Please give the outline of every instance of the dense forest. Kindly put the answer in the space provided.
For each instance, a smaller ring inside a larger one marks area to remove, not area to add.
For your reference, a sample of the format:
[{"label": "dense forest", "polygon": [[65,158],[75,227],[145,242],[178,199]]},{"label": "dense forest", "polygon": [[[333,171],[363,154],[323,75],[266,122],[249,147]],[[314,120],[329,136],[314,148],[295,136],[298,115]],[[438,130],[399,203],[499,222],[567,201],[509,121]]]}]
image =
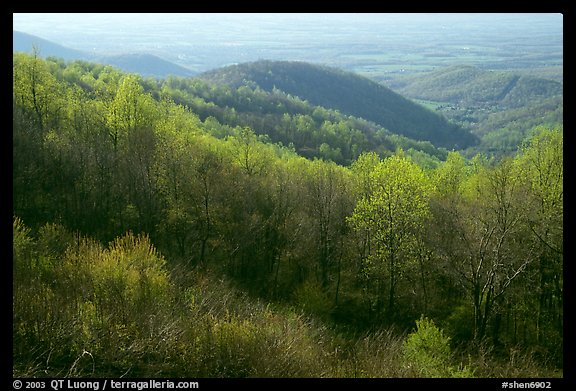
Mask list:
[{"label": "dense forest", "polygon": [[353,73],[333,68],[294,61],[256,61],[258,62],[235,65],[214,70],[200,75],[203,79],[235,87],[248,86],[256,86],[266,91],[277,89],[306,100],[313,104],[337,109],[343,113],[366,119],[386,128],[395,133],[417,140],[428,141],[437,146],[457,149],[475,145],[478,140],[468,131],[447,121],[444,117],[422,107],[394,92],[383,85]]},{"label": "dense forest", "polygon": [[13,55],[13,376],[88,377],[557,377],[563,374],[563,127],[535,126],[514,155],[497,160],[478,155],[468,160],[458,152],[438,149],[428,142],[414,141],[362,119],[308,103],[279,89],[270,94],[257,88],[222,86],[192,78],[146,79],[98,64],[47,59],[22,53]]}]

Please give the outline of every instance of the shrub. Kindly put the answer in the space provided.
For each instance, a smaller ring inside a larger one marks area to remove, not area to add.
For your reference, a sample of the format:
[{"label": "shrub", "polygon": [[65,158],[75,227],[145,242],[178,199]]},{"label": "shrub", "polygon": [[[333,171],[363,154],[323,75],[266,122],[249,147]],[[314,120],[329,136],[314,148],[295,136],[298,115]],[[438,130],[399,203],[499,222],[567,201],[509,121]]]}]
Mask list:
[{"label": "shrub", "polygon": [[13,217],[13,255],[14,267],[18,266],[23,263],[29,258],[31,250],[32,243],[32,239],[30,237],[30,229],[26,227],[21,219],[17,217]]},{"label": "shrub", "polygon": [[450,337],[445,336],[442,331],[432,323],[434,322],[423,316],[416,322],[417,330],[409,335],[403,345],[403,353],[404,365],[414,371],[418,376],[427,377],[473,377],[472,371],[467,367],[455,369],[451,364],[452,356],[450,349]]}]

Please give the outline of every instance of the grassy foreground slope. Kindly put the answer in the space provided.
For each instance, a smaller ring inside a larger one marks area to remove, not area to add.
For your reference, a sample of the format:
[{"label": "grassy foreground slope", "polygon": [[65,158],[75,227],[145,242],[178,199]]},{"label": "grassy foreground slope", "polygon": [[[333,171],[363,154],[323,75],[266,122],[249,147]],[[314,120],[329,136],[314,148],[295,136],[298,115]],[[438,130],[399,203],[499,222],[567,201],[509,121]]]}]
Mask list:
[{"label": "grassy foreground slope", "polygon": [[163,256],[157,252],[147,236],[128,233],[105,245],[54,224],[45,224],[35,235],[18,217],[13,220],[14,279],[13,377],[124,377],[128,378],[211,377],[239,378],[250,377],[350,377],[552,377],[560,374],[541,369],[530,353],[517,354],[511,361],[490,359],[490,347],[477,346],[467,351],[452,351],[447,337],[430,321],[422,319],[412,334],[400,333],[391,329],[357,334],[342,333],[296,308],[266,304],[237,289],[227,280],[209,273],[200,273],[180,267],[169,267]]}]

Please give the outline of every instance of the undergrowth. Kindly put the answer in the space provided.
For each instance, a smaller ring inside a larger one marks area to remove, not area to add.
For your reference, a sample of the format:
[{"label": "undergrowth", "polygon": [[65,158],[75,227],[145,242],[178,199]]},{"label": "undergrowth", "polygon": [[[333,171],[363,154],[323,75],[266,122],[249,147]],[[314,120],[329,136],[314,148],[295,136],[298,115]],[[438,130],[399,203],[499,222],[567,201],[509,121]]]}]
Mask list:
[{"label": "undergrowth", "polygon": [[13,376],[18,377],[368,377],[500,377],[559,376],[541,369],[530,353],[515,351],[507,362],[497,361],[488,347],[480,347],[473,351],[451,350],[449,338],[429,320],[422,318],[409,335],[388,329],[353,335],[343,333],[296,307],[268,304],[249,296],[226,281],[207,272],[197,272],[178,266],[169,267],[165,259],[154,248],[146,236],[129,233],[104,246],[90,239],[74,235],[57,225],[46,225],[33,237],[21,220],[15,217],[13,248],[14,260],[13,277]]}]

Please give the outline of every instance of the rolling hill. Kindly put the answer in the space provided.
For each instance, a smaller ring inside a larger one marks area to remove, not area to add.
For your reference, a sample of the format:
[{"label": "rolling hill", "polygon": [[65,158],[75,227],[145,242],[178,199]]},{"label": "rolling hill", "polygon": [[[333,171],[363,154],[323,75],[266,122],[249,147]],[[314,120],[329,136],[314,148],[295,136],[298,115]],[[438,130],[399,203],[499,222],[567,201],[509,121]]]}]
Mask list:
[{"label": "rolling hill", "polygon": [[471,155],[480,152],[491,154],[513,154],[533,127],[540,125],[552,127],[563,124],[563,83],[554,80],[513,72],[487,70],[469,66],[451,66],[422,74],[398,78],[389,82],[388,86],[398,93],[416,100],[421,100],[452,121],[468,129],[480,139],[480,143],[469,150]]},{"label": "rolling hill", "polygon": [[140,74],[144,76],[151,76],[160,78],[164,78],[169,75],[173,75],[186,77],[193,76],[195,72],[171,62],[165,60],[155,55],[141,53],[128,53],[126,54],[105,56],[101,59],[96,59],[95,61],[109,64],[117,67],[127,72],[131,72]]},{"label": "rolling hill", "polygon": [[560,82],[531,76],[525,76],[510,72],[484,70],[471,66],[451,66],[428,73],[399,79],[388,85],[402,95],[414,98],[471,106],[496,105],[508,108],[518,108],[539,101],[563,95],[563,87]]},{"label": "rolling hill", "polygon": [[417,140],[429,141],[436,146],[456,149],[463,148],[476,144],[476,138],[466,130],[449,122],[443,117],[407,99],[388,88],[359,75],[333,68],[300,62],[278,61],[261,61],[228,66],[201,74],[199,77],[210,82],[237,88],[241,86],[258,87],[266,91],[277,89],[307,101],[312,104],[338,110],[343,114],[363,118],[373,122],[395,133]]},{"label": "rolling hill", "polygon": [[74,60],[88,60],[93,59],[92,55],[86,52],[69,48],[39,37],[22,32],[17,31],[13,31],[13,52],[32,52],[33,47],[37,47],[40,57],[47,57],[51,56],[61,58],[67,61]]},{"label": "rolling hill", "polygon": [[56,57],[64,59],[65,61],[82,60],[96,62],[117,67],[123,71],[137,73],[143,76],[148,76],[160,78],[164,78],[169,75],[184,76],[184,77],[193,76],[194,72],[177,64],[167,61],[157,56],[149,54],[131,53],[116,55],[100,55],[69,48],[33,35],[17,31],[13,31],[13,52],[31,52],[34,47],[38,48],[40,57]]}]

